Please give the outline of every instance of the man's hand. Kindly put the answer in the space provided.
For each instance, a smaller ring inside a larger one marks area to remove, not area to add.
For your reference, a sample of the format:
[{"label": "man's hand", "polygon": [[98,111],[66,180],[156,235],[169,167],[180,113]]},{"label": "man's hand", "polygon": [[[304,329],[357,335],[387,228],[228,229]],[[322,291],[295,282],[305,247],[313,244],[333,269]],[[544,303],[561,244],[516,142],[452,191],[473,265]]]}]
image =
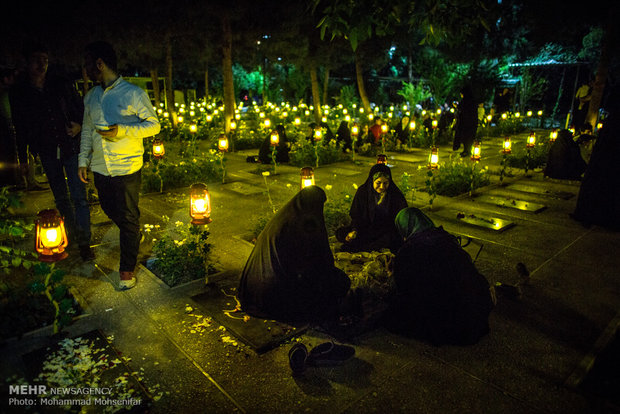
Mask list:
[{"label": "man's hand", "polygon": [[68,135],[72,137],[76,137],[81,131],[81,125],[75,122],[71,121],[71,125],[68,127],[66,127],[67,136]]},{"label": "man's hand", "polygon": [[79,167],[78,170],[78,176],[83,183],[88,183],[88,172],[87,167]]},{"label": "man's hand", "polygon": [[106,130],[102,130],[96,129],[97,133],[99,134],[105,139],[109,141],[114,142],[118,141],[120,138],[117,137],[118,131],[118,126],[116,125],[109,125],[109,128]]}]

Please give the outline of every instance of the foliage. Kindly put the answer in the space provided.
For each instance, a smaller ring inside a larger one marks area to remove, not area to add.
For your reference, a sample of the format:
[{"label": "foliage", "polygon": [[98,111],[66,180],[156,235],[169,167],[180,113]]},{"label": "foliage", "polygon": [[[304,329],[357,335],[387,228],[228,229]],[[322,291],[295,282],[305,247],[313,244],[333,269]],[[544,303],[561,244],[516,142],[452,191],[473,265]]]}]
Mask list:
[{"label": "foliage", "polygon": [[207,153],[202,153],[200,157],[194,158],[188,162],[182,161],[178,163],[171,163],[165,160],[156,160],[149,166],[145,166],[142,172],[142,193],[159,192],[175,188],[185,187],[197,182],[214,182],[222,180],[222,170],[216,150],[211,150]]},{"label": "foliage", "polygon": [[357,96],[357,92],[356,88],[352,85],[344,85],[340,90],[339,95],[335,97],[336,104],[341,104],[345,107],[349,108],[354,104],[358,104],[359,100]]},{"label": "foliage", "polygon": [[397,91],[398,95],[402,96],[407,103],[411,106],[416,106],[414,105],[420,104],[426,100],[431,97],[431,92],[420,81],[416,84],[405,82],[403,80],[401,89]]},{"label": "foliage", "polygon": [[245,129],[236,132],[234,145],[236,151],[248,149],[259,149],[264,139],[260,134],[258,134],[252,129],[245,128]]},{"label": "foliage", "polygon": [[452,197],[487,185],[491,182],[487,173],[487,169],[480,169],[477,163],[459,158],[456,161],[451,159],[447,162],[439,165],[438,169],[433,171],[429,169],[429,179],[426,183],[429,194],[434,194]]},{"label": "foliage", "polygon": [[342,145],[337,143],[336,140],[330,140],[328,143],[323,140],[314,143],[304,139],[300,139],[292,145],[289,155],[291,164],[299,167],[324,165],[341,161],[347,157],[343,152]]},{"label": "foliage", "polygon": [[521,87],[519,96],[520,98],[520,108],[525,109],[535,101],[540,100],[546,91],[549,82],[544,78],[534,76],[531,70],[525,68],[523,72],[520,83]]},{"label": "foliage", "polygon": [[[152,265],[153,272],[169,286],[173,286],[205,277],[210,273],[214,273],[214,267],[210,260],[211,245],[208,241],[209,232],[207,226],[197,226],[177,221],[172,229],[167,230],[160,239],[156,239],[153,246],[153,253],[156,259]],[[164,216],[164,223],[169,222],[168,218]]]},{"label": "foliage", "polygon": [[546,164],[550,145],[547,143],[538,143],[532,149],[520,148],[516,150],[511,154],[507,156],[505,162],[507,167],[518,168],[528,170],[536,168],[541,168]]},{"label": "foliage", "polygon": [[326,227],[328,235],[332,235],[335,234],[336,230],[341,227],[350,224],[350,217],[349,213],[353,197],[348,191],[344,190],[336,197],[328,197],[328,198],[324,206],[324,215]]}]

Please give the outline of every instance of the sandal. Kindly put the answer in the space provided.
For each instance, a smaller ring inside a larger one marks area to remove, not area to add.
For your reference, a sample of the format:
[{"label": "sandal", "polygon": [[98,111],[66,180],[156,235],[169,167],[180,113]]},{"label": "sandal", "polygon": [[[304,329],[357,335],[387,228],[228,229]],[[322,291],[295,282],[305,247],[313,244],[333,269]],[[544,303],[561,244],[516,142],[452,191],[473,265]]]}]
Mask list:
[{"label": "sandal", "polygon": [[311,366],[332,366],[339,365],[355,356],[355,349],[350,346],[336,344],[331,341],[318,345],[312,349],[308,355],[306,363]]},{"label": "sandal", "polygon": [[305,370],[308,353],[306,346],[299,342],[294,344],[289,351],[289,364],[294,376],[302,374]]}]

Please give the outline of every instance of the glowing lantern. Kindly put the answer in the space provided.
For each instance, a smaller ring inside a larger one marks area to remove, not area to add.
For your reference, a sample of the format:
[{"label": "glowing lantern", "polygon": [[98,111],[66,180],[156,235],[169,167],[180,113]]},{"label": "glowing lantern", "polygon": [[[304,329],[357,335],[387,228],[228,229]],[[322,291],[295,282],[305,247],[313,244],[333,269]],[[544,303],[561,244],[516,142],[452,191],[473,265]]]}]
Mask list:
[{"label": "glowing lantern", "polygon": [[157,159],[162,159],[165,153],[165,150],[163,142],[161,139],[154,139],[153,142],[152,150],[153,156]]},{"label": "glowing lantern", "polygon": [[481,157],[481,144],[479,141],[475,141],[472,148],[471,160],[476,161],[480,161]]},{"label": "glowing lantern", "polygon": [[229,144],[227,136],[225,134],[221,134],[218,139],[218,150],[223,152],[227,152],[228,150]]},{"label": "glowing lantern", "polygon": [[438,151],[437,147],[432,147],[430,152],[429,159],[428,168],[431,169],[437,169],[438,167]]},{"label": "glowing lantern", "polygon": [[434,119],[433,121],[432,119],[432,128],[435,129],[436,129],[438,125],[438,121]]},{"label": "glowing lantern", "polygon": [[511,152],[511,141],[510,137],[505,137],[503,144],[502,153],[505,154],[510,154]]},{"label": "glowing lantern", "polygon": [[260,118],[265,118],[265,114],[264,112],[260,112],[259,115]]},{"label": "glowing lantern", "polygon": [[487,115],[487,116],[486,118],[488,123],[490,123],[492,120],[492,115]]},{"label": "glowing lantern", "polygon": [[327,117],[324,116],[321,118],[322,122],[327,122]]},{"label": "glowing lantern", "polygon": [[415,122],[416,121],[411,121],[409,125],[409,129],[413,131],[413,129],[414,131],[416,126]]},{"label": "glowing lantern", "polygon": [[543,111],[541,110],[540,109],[537,113],[538,116],[542,116],[543,115]]},{"label": "glowing lantern", "polygon": [[507,119],[507,115],[506,113],[502,113],[501,116],[502,119],[505,120]]},{"label": "glowing lantern", "polygon": [[603,127],[603,123],[599,122],[596,126],[597,130],[600,129],[604,128]]},{"label": "glowing lantern", "polygon": [[270,139],[270,145],[273,146],[277,146],[279,142],[279,134],[276,129],[271,132]]},{"label": "glowing lantern", "polygon": [[301,120],[299,119],[301,118],[297,117],[294,120],[294,125],[298,125],[296,126],[300,125]]},{"label": "glowing lantern", "polygon": [[518,112],[515,113],[515,118],[519,118],[520,117],[520,113]]},{"label": "glowing lantern", "polygon": [[351,119],[350,115],[347,114],[345,117],[345,121],[349,122]]},{"label": "glowing lantern", "polygon": [[384,124],[381,125],[381,133],[383,134],[387,133],[388,129],[388,125],[384,123]]},{"label": "glowing lantern", "polygon": [[374,119],[374,115],[371,113],[368,114],[368,119],[371,120],[373,120]]},{"label": "glowing lantern", "polygon": [[322,138],[322,131],[320,127],[316,127],[314,131],[314,140],[316,141],[320,141]]},{"label": "glowing lantern", "polygon": [[194,183],[190,188],[190,216],[192,219],[191,223],[197,225],[209,224],[212,221],[210,217],[211,209],[210,195],[205,184],[201,183]]},{"label": "glowing lantern", "polygon": [[555,129],[551,131],[549,138],[549,142],[552,143],[556,141],[558,133],[556,129]]},{"label": "glowing lantern", "polygon": [[195,124],[191,124],[189,127],[190,132],[193,134],[197,132],[197,125]]},{"label": "glowing lantern", "polygon": [[181,123],[182,123],[184,119],[183,116],[178,116],[177,119],[178,122]]},{"label": "glowing lantern", "polygon": [[384,154],[379,154],[377,157],[377,164],[387,164],[387,156]]},{"label": "glowing lantern", "polygon": [[314,172],[312,168],[310,167],[302,167],[300,173],[301,180],[300,183],[300,189],[314,185],[315,185],[315,181]]},{"label": "glowing lantern", "polygon": [[229,124],[230,128],[231,131],[235,131],[236,129],[236,125],[237,127],[236,121],[233,119],[231,119]]},{"label": "glowing lantern", "polygon": [[351,135],[355,137],[357,137],[359,134],[359,126],[355,123],[354,123],[351,128]]},{"label": "glowing lantern", "polygon": [[533,148],[535,145],[536,138],[534,132],[531,132],[528,137],[526,143],[526,148]]},{"label": "glowing lantern", "polygon": [[169,117],[169,113],[168,112],[164,112],[163,115],[166,119],[167,118]]},{"label": "glowing lantern", "polygon": [[69,255],[64,251],[68,244],[67,236],[63,218],[59,214],[57,210],[53,209],[47,209],[39,212],[35,227],[35,249],[39,256],[39,261],[50,262],[54,262],[65,258]]},{"label": "glowing lantern", "polygon": [[532,116],[532,112],[530,109],[529,111],[527,111],[526,115],[528,116],[526,117],[530,117]]},{"label": "glowing lantern", "polygon": [[264,125],[266,128],[270,127],[271,123],[269,119],[265,119],[264,121]]},{"label": "glowing lantern", "polygon": [[212,116],[211,114],[207,114],[206,117],[207,122],[211,122],[212,120]]}]

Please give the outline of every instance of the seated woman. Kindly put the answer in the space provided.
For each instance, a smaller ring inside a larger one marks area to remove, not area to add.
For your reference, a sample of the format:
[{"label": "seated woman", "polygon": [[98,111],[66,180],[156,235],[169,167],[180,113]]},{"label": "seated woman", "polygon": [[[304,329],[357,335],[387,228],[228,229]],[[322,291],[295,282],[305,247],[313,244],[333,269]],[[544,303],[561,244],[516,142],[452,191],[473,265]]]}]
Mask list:
[{"label": "seated woman", "polygon": [[[286,163],[290,161],[289,154],[288,139],[284,128],[282,124],[278,124],[276,127],[279,137],[278,145],[276,147],[276,163]],[[259,154],[258,159],[260,163],[267,164],[272,163],[271,131],[264,140],[259,150]]]},{"label": "seated woman", "polygon": [[390,168],[384,164],[376,164],[371,168],[366,182],[358,188],[353,200],[350,210],[351,224],[337,229],[336,234],[337,239],[342,243],[341,250],[349,252],[370,251],[378,251],[385,248],[395,252],[402,243],[394,225],[394,219],[399,211],[408,206],[403,194],[392,180]]},{"label": "seated woman", "polygon": [[341,121],[341,122],[337,131],[336,136],[337,143],[342,144],[344,153],[348,150],[352,150],[352,140],[350,130],[347,121]]},{"label": "seated woman", "polygon": [[409,130],[410,118],[405,115],[401,119],[394,127],[394,135],[397,140],[402,144],[407,144],[409,140]]},{"label": "seated woman", "polygon": [[328,241],[323,212],[323,207],[326,200],[325,192],[317,186],[310,186],[299,191],[268,223],[258,237],[255,246],[246,263],[241,276],[238,293],[242,310],[253,316],[278,320],[284,322],[323,322],[337,319],[339,305],[349,291],[350,281],[346,274],[334,266],[334,260]]},{"label": "seated woman", "polygon": [[573,140],[573,137],[570,131],[564,129],[559,131],[557,138],[550,147],[544,172],[545,176],[557,179],[580,180],[582,175],[586,169],[586,163],[581,155],[579,144]]},{"label": "seated woman", "polygon": [[427,341],[435,345],[452,344],[466,345],[475,343],[489,332],[488,318],[493,305],[488,281],[476,269],[468,253],[464,251],[455,237],[448,233],[441,227],[436,227],[432,221],[417,208],[409,207],[399,212],[395,221],[398,232],[406,240],[393,259],[393,276],[396,287],[396,293],[385,315],[385,326],[393,332]]}]

